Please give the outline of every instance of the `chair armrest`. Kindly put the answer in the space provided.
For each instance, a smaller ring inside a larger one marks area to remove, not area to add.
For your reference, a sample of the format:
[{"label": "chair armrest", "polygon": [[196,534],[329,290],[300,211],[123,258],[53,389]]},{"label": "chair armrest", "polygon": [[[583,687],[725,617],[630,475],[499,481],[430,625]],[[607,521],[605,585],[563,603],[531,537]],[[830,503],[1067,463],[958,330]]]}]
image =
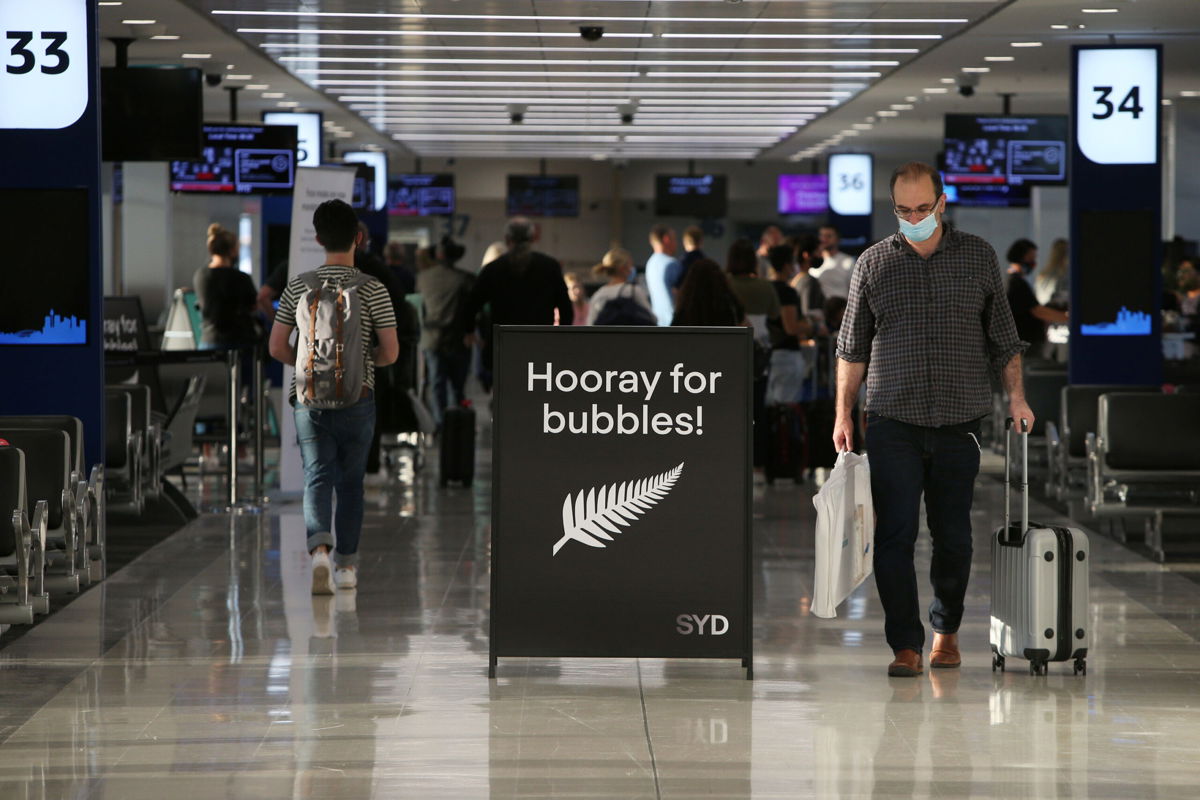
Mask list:
[{"label": "chair armrest", "polygon": [[106,501],[104,493],[105,473],[104,464],[98,463],[92,467],[88,480],[88,498],[92,508],[92,518],[95,527],[96,539],[95,543],[103,547],[106,540]]},{"label": "chair armrest", "polygon": [[45,561],[48,518],[48,507],[45,501],[37,501],[30,530],[29,547],[26,556],[29,569],[33,574],[29,577],[32,583],[32,587],[27,583],[26,592],[38,597],[45,595]]}]

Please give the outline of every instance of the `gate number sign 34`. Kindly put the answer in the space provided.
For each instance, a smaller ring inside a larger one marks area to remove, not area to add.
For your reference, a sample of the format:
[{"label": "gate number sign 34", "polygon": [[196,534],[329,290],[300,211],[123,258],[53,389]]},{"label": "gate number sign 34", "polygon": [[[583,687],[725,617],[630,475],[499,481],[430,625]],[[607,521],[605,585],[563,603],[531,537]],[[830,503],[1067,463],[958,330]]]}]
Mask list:
[{"label": "gate number sign 34", "polygon": [[0,0],[0,61],[4,68],[0,72],[0,129],[60,129],[73,125],[82,115],[88,106],[87,0]]},{"label": "gate number sign 34", "polygon": [[1141,47],[1119,48],[1082,48],[1076,51],[1077,65],[1077,93],[1075,111],[1078,144],[1083,155],[1096,164],[1154,164],[1158,159],[1160,84],[1158,51],[1153,48]]}]

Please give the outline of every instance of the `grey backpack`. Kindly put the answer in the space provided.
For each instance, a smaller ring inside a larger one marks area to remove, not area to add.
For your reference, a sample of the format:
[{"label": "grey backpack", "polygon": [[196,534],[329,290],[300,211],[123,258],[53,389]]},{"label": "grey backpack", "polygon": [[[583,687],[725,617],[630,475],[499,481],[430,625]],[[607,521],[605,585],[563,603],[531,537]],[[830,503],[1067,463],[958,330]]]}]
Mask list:
[{"label": "grey backpack", "polygon": [[321,409],[341,409],[355,404],[360,398],[366,370],[363,343],[363,323],[364,303],[361,291],[372,278],[360,273],[346,279],[322,278],[314,271],[298,276],[307,289],[296,309],[297,344],[296,381],[297,400],[305,406]]}]

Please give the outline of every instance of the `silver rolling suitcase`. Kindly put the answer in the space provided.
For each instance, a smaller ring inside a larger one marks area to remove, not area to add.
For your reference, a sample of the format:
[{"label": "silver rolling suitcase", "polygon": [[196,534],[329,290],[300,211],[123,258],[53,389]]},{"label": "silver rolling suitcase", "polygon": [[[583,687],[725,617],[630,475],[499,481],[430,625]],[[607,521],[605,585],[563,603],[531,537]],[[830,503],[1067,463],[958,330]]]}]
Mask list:
[{"label": "silver rolling suitcase", "polygon": [[1019,434],[1021,455],[1022,517],[1020,527],[1011,524],[1011,453],[1012,419],[1007,419],[1006,427],[1005,470],[1005,523],[992,537],[992,589],[990,637],[994,669],[1004,670],[1007,657],[1029,660],[1031,674],[1046,674],[1051,661],[1074,661],[1074,674],[1086,674],[1086,658],[1090,642],[1089,619],[1089,546],[1087,536],[1077,528],[1051,527],[1029,524],[1028,435],[1024,430]]}]

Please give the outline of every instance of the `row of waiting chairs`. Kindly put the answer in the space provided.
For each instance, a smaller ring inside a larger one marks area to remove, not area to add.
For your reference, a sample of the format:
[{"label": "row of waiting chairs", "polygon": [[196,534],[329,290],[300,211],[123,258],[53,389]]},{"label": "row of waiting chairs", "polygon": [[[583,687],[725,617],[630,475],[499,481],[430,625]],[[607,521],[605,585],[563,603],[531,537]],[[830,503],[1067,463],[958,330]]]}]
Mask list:
[{"label": "row of waiting chairs", "polygon": [[[1200,557],[1200,395],[1186,391],[1167,395],[1160,386],[1102,385],[1069,385],[1066,371],[1057,365],[1027,368],[1024,376],[1025,396],[1038,421],[1031,432],[1031,468],[1044,471],[1046,497],[1065,503],[1082,497],[1086,514],[1120,523],[1123,538],[1126,521],[1143,520],[1148,549],[1161,561],[1175,557]],[[1008,403],[998,393],[993,417],[994,449],[1003,451],[1002,420]]]},{"label": "row of waiting chairs", "polygon": [[52,415],[0,416],[0,438],[9,443],[0,450],[0,624],[31,624],[35,615],[48,613],[50,596],[73,594],[104,577],[106,570],[105,547],[105,467],[99,463],[88,469],[84,457],[83,424],[77,417]]},{"label": "row of waiting chairs", "polygon": [[115,384],[106,387],[106,421],[105,460],[109,503],[113,509],[141,514],[147,501],[160,499],[165,475],[181,468],[192,452],[195,424],[205,385],[204,375],[192,375],[171,412],[165,415],[152,412],[151,387],[138,384]]}]

